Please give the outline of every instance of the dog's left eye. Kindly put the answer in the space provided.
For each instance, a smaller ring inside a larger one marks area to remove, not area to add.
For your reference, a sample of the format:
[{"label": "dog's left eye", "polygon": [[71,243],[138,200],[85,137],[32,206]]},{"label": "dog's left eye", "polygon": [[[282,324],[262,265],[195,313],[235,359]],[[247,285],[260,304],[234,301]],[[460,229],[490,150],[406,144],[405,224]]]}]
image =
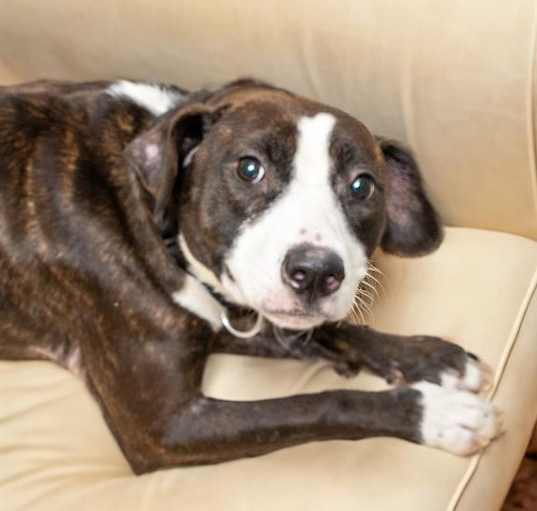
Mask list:
[{"label": "dog's left eye", "polygon": [[243,180],[252,183],[257,183],[261,181],[265,175],[265,171],[263,167],[258,159],[254,157],[244,157],[239,160],[237,170],[238,176]]},{"label": "dog's left eye", "polygon": [[370,175],[366,174],[360,174],[351,184],[351,189],[353,196],[361,200],[366,200],[372,197],[372,196],[375,191],[375,181]]}]

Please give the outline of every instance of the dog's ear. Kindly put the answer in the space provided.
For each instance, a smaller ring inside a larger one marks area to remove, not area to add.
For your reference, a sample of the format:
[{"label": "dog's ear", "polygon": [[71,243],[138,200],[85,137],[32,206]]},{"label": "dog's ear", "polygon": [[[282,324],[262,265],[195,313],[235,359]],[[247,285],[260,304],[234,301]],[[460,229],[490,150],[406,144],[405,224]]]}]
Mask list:
[{"label": "dog's ear", "polygon": [[166,114],[147,130],[140,133],[125,149],[125,156],[134,170],[142,186],[148,194],[155,222],[162,231],[166,230],[167,214],[177,181],[178,175],[194,150],[201,142],[205,133],[221,113],[201,103],[196,102],[183,105]]},{"label": "dog's ear", "polygon": [[411,152],[394,141],[377,138],[378,142],[383,153],[386,164],[386,204],[387,218],[385,230],[381,242],[381,246],[384,251],[402,256],[417,256],[425,254],[437,248],[443,237],[443,233],[441,223],[437,213],[426,195],[418,166]]}]

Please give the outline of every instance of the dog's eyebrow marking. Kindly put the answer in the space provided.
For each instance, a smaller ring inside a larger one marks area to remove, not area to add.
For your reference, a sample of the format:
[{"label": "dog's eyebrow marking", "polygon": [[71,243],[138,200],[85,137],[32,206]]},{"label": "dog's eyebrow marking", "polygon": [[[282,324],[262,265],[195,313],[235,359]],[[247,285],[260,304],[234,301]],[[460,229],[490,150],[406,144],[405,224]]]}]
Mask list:
[{"label": "dog's eyebrow marking", "polygon": [[115,83],[107,89],[107,93],[113,96],[125,97],[157,116],[159,116],[172,109],[184,100],[185,96],[174,90],[155,84],[139,83],[123,80]]},{"label": "dog's eyebrow marking", "polygon": [[223,308],[220,304],[198,280],[190,275],[186,275],[182,287],[177,291],[172,294],[174,302],[199,317],[204,319],[210,324],[214,331],[220,330],[222,326],[221,321],[221,316]]},{"label": "dog's eyebrow marking", "polygon": [[295,170],[296,174],[295,179],[302,184],[326,185],[328,182],[328,173],[331,167],[331,161],[328,149],[330,137],[336,122],[335,118],[332,114],[322,112],[312,117],[302,117],[297,124],[299,134],[297,151],[295,155]]}]

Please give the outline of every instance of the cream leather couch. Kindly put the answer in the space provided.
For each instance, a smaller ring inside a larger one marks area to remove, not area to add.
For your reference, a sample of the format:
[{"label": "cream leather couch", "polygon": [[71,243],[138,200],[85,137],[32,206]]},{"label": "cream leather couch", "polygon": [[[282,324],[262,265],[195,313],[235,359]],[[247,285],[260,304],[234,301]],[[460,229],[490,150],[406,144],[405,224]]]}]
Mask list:
[{"label": "cream leather couch", "polygon": [[[400,139],[414,148],[424,170],[429,189],[449,228],[444,245],[433,255],[415,261],[379,256],[385,288],[373,311],[372,325],[393,332],[443,335],[482,355],[497,370],[492,399],[505,411],[506,434],[482,455],[467,459],[390,439],[309,444],[262,457],[214,466],[163,471],[135,479],[109,433],[96,406],[79,380],[49,363],[0,363],[0,509],[5,510],[242,510],[493,511],[499,508],[520,460],[537,414],[537,183],[535,145],[537,5],[534,0],[410,0],[340,0],[334,3],[314,0],[152,0],[76,0],[3,0],[0,5],[0,82],[9,83],[41,77],[80,79],[123,77],[172,81],[188,87],[219,83],[243,75],[253,75],[345,109],[360,118],[377,133]],[[322,363],[307,364],[221,356],[211,360],[204,389],[212,395],[249,399],[338,387],[381,388],[383,383],[365,374],[350,382],[341,379]]]}]

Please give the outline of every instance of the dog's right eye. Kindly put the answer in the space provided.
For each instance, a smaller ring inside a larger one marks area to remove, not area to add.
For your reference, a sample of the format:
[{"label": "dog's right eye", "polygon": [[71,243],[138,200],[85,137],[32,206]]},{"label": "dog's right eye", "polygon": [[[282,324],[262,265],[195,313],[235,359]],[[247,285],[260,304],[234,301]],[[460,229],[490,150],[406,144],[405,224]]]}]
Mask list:
[{"label": "dog's right eye", "polygon": [[375,181],[370,175],[366,174],[360,174],[351,184],[351,189],[354,196],[360,200],[366,200],[372,197],[375,191]]},{"label": "dog's right eye", "polygon": [[257,183],[261,181],[265,175],[265,171],[263,167],[258,159],[254,157],[244,157],[239,160],[237,168],[237,174],[241,179],[250,183]]}]

